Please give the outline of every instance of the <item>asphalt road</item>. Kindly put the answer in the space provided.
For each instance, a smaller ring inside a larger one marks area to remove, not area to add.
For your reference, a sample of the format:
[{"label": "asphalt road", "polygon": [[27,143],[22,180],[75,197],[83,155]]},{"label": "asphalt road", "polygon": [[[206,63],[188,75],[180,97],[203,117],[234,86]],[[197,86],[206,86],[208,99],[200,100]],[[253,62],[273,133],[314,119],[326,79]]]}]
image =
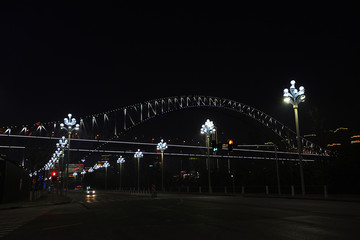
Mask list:
[{"label": "asphalt road", "polygon": [[99,193],[93,197],[87,197],[82,193],[72,195],[74,202],[68,204],[1,211],[0,220],[4,221],[8,215],[21,216],[23,220],[30,216],[30,220],[24,221],[1,239],[129,239],[249,239],[317,239],[356,240],[360,239],[360,204],[355,202],[294,199],[260,198],[221,196],[173,195],[161,195],[157,198],[141,197],[122,195],[118,193]]}]

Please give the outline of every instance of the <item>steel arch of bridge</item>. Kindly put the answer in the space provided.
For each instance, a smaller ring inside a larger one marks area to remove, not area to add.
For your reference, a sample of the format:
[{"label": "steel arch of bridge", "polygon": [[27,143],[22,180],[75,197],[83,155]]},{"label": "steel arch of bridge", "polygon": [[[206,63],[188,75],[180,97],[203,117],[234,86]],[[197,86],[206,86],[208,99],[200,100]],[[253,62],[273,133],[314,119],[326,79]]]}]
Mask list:
[{"label": "steel arch of bridge", "polygon": [[[211,96],[203,96],[198,95],[194,96],[177,96],[155,99],[140,103],[123,107],[100,113],[86,116],[80,119],[80,128],[79,137],[84,138],[112,139],[117,136],[148,120],[152,119],[158,116],[174,111],[188,108],[207,107],[221,108],[234,111],[251,118],[255,120],[274,132],[290,146],[294,148],[296,141],[296,133],[292,130],[274,118],[263,112],[246,104],[235,101],[229,99]],[[38,123],[32,125],[14,126],[3,128],[4,133],[11,134],[59,136],[63,134],[60,128],[61,121],[56,122]],[[322,153],[324,149],[304,138],[301,138],[304,151],[312,151],[318,153]]]}]

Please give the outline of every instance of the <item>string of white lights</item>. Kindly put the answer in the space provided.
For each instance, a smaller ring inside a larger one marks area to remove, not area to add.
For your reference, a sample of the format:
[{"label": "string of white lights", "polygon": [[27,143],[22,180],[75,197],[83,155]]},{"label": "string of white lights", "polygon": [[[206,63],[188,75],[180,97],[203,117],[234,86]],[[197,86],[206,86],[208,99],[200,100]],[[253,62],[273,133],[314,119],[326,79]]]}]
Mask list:
[{"label": "string of white lights", "polygon": [[[157,143],[137,142],[126,141],[110,140],[99,140],[85,139],[74,138],[70,139],[73,141],[84,142],[103,143],[110,144],[108,143],[115,144],[133,145],[152,146],[157,146]],[[0,134],[0,137],[26,138],[34,139],[57,140],[61,139],[62,138],[56,137],[35,136],[19,135],[14,135]],[[172,144],[168,144],[168,147],[173,148],[183,148],[204,149],[208,149],[204,146],[188,145]],[[266,150],[245,149],[241,148],[234,148],[233,151],[252,152],[270,153],[274,153],[274,151]],[[276,153],[281,154],[299,155],[298,154],[297,152],[289,152],[279,151]],[[310,153],[304,153],[301,155],[310,156],[326,156],[324,155],[314,154]],[[227,147],[222,149],[227,150]],[[99,150],[93,150],[95,152]]]},{"label": "string of white lights", "polygon": [[[299,159],[285,158],[264,157],[250,156],[225,155],[210,155],[210,158],[223,158],[240,159],[244,159],[265,160],[276,160],[276,159],[280,161],[299,161]],[[103,153],[124,154],[135,154],[136,152],[137,151],[117,150],[104,150],[82,149],[70,149],[70,151],[75,152],[82,152]],[[169,156],[176,156],[195,157],[199,157],[203,158],[208,156],[206,154],[186,153],[178,153],[164,152],[164,155]],[[143,154],[148,155],[159,155],[162,153],[154,152],[144,152],[143,150]],[[302,161],[314,162],[316,160],[310,159],[306,159]]]}]

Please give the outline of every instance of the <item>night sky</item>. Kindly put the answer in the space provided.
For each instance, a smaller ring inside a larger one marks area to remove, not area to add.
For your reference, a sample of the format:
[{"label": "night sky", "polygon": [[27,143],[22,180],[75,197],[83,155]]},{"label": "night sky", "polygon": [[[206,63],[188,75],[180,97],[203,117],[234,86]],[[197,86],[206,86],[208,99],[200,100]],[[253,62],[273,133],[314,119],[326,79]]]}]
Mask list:
[{"label": "night sky", "polygon": [[359,115],[359,44],[358,29],[359,17],[350,5],[315,5],[306,3],[289,5],[264,5],[259,2],[253,5],[218,5],[198,6],[189,5],[167,6],[143,6],[133,7],[101,1],[71,1],[67,3],[60,1],[26,1],[15,6],[9,6],[1,9],[1,55],[0,75],[2,86],[0,97],[1,114],[0,125],[17,124],[61,120],[71,111],[75,118],[155,98],[177,95],[208,95],[229,98],[258,108],[294,129],[294,124],[292,108],[282,102],[282,90],[291,86],[290,81],[294,79],[306,89],[306,102],[301,105],[300,112],[303,133],[310,133],[319,122],[325,129],[333,129],[342,126],[358,129]]}]

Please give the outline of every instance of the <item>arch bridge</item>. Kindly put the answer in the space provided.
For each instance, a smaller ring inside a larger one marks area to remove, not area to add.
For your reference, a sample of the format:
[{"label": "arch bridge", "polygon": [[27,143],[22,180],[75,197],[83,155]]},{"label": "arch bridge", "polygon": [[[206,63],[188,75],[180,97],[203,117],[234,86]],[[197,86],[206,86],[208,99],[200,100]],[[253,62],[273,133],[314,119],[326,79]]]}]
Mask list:
[{"label": "arch bridge", "polygon": [[[262,111],[248,105],[229,99],[211,96],[203,96],[198,95],[194,96],[175,96],[155,99],[99,113],[79,118],[80,122],[80,130],[76,137],[91,139],[112,139],[149,120],[161,115],[171,112],[184,109],[205,107],[210,108],[219,108],[236,112],[252,119],[258,122],[279,136],[290,148],[295,148],[297,137],[295,132],[271,116]],[[15,135],[60,136],[64,134],[60,127],[61,121],[53,121],[55,122],[37,123],[30,125],[13,126],[3,127],[1,132],[10,135]],[[325,149],[302,137],[301,140],[304,152],[316,153],[318,154],[323,153]]]}]

